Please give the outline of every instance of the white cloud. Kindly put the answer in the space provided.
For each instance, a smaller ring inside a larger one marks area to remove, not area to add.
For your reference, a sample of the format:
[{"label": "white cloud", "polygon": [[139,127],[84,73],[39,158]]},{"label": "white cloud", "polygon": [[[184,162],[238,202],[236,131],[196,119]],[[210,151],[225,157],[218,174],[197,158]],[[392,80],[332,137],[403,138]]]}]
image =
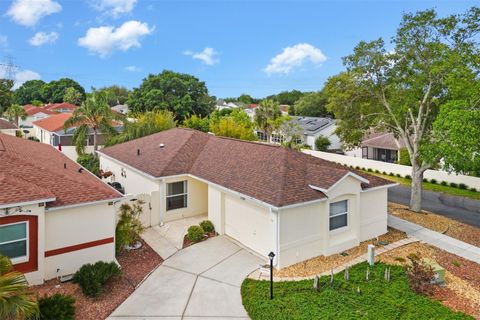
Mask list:
[{"label": "white cloud", "polygon": [[192,56],[193,59],[201,60],[204,64],[209,65],[213,65],[219,62],[219,61],[216,57],[218,54],[213,48],[207,47],[202,51],[200,52],[193,52],[189,50],[185,51],[184,50],[184,55]]},{"label": "white cloud", "polygon": [[128,66],[124,68],[126,71],[133,72],[138,72],[142,70],[139,67],[131,65],[132,66]]},{"label": "white cloud", "polygon": [[50,0],[15,0],[12,4],[6,14],[11,17],[16,23],[25,26],[34,26],[40,19],[44,17],[61,11],[62,8],[60,4],[54,1]]},{"label": "white cloud", "polygon": [[29,38],[29,43],[34,46],[41,46],[45,44],[51,44],[55,43],[58,38],[58,33],[56,32],[48,32],[50,33],[44,32],[37,32],[30,40]]},{"label": "white cloud", "polygon": [[4,35],[0,35],[0,48],[6,48],[8,45],[8,37]]},{"label": "white cloud", "polygon": [[305,60],[307,60],[314,64],[320,64],[327,59],[321,50],[309,44],[305,43],[300,43],[290,47],[284,48],[282,52],[271,59],[269,64],[264,70],[267,74],[280,73],[288,74],[293,68],[302,66]]},{"label": "white cloud", "polygon": [[[40,74],[36,72],[29,70],[23,70],[21,71],[17,71],[14,76],[14,86],[13,88],[14,90],[21,86],[24,82],[31,80],[37,80],[41,78]],[[3,68],[0,68],[0,78],[2,78],[6,77],[6,70],[3,66]]]},{"label": "white cloud", "polygon": [[106,57],[114,51],[117,50],[126,51],[133,47],[141,47],[140,39],[145,36],[153,32],[154,28],[150,28],[147,23],[132,20],[126,22],[117,28],[110,26],[103,26],[95,28],[89,28],[85,36],[78,39],[78,45],[87,48],[92,53],[97,54],[102,57]]},{"label": "white cloud", "polygon": [[97,10],[104,11],[108,14],[116,18],[124,14],[131,12],[136,4],[137,0],[95,0],[94,6]]}]

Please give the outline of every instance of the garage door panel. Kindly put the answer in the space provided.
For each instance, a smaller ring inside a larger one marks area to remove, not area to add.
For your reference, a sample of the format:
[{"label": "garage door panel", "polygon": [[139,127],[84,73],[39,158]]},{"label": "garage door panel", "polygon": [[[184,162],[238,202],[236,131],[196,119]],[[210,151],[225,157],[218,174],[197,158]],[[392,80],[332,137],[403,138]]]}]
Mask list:
[{"label": "garage door panel", "polygon": [[247,247],[260,254],[265,256],[271,251],[275,249],[274,244],[275,235],[274,222],[266,208],[255,205],[247,201],[227,195],[225,198],[225,233]]}]

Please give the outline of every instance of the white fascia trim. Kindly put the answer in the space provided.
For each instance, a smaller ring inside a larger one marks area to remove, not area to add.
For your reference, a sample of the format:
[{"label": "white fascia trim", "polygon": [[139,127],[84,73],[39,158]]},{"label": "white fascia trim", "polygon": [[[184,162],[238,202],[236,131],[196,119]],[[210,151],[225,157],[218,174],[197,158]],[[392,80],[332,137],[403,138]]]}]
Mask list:
[{"label": "white fascia trim", "polygon": [[53,207],[51,208],[46,208],[46,211],[56,211],[66,209],[74,208],[92,205],[101,204],[109,202],[113,202],[112,203],[116,201],[125,198],[123,197],[118,197],[120,198],[115,198],[104,200],[95,201],[91,202],[87,202],[69,205]]},{"label": "white fascia trim", "polygon": [[398,183],[392,183],[394,184],[389,184],[375,187],[371,188],[368,188],[361,191],[361,193],[372,191],[378,190],[381,189],[388,188],[392,187],[397,186],[400,184]]},{"label": "white fascia trim", "polygon": [[4,204],[0,205],[0,209],[16,207],[20,206],[24,206],[36,204],[40,203],[51,202],[56,200],[56,198],[48,198],[46,199],[42,199],[30,201],[14,203]]},{"label": "white fascia trim", "polygon": [[116,159],[104,154],[100,151],[97,151],[100,155],[119,164],[136,172],[150,179],[155,180],[161,181],[166,179],[186,177],[190,177],[211,185],[217,188],[227,192],[250,200],[260,205],[277,211],[280,210],[292,208],[313,203],[319,202],[326,201],[326,199],[321,199],[300,203],[279,207],[270,204],[239,192],[232,190],[199,177],[188,173],[184,174],[174,175],[169,176],[155,177]]},{"label": "white fascia trim", "polygon": [[307,205],[323,202],[324,202],[328,200],[327,196],[326,198],[323,198],[309,201],[300,203],[293,204],[285,206],[279,207],[278,209],[279,211],[293,208],[302,206]]},{"label": "white fascia trim", "polygon": [[360,181],[368,184],[369,182],[370,181],[366,179],[350,171],[349,171],[340,179],[327,189],[326,189],[311,185],[309,185],[309,187],[315,190],[320,191],[327,195],[327,193],[331,191],[333,189],[344,180],[348,177],[350,176]]}]

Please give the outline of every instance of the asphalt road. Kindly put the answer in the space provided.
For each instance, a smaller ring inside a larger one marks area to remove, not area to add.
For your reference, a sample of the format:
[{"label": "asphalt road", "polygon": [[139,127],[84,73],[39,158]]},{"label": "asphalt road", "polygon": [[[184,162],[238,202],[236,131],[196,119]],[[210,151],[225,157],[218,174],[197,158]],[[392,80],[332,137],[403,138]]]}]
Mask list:
[{"label": "asphalt road", "polygon": [[[435,192],[423,190],[422,195],[422,209],[436,213],[459,221],[473,226],[480,227],[480,201],[462,197],[453,196]],[[405,205],[409,205],[410,197],[410,188],[408,187],[399,185],[388,189],[388,199],[389,201]]]}]

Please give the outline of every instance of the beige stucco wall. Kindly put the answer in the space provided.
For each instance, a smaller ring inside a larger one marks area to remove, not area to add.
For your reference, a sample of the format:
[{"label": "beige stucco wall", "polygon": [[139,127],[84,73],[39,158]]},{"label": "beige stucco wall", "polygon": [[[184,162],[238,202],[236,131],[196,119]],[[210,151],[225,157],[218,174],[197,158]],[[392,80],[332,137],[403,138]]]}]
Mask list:
[{"label": "beige stucco wall", "polygon": [[383,188],[381,189],[373,190],[360,193],[361,206],[360,215],[360,241],[363,241],[374,238],[387,232],[387,224],[388,188]]},{"label": "beige stucco wall", "polygon": [[[387,232],[387,189],[385,188],[362,193],[360,181],[352,177],[347,177],[338,184],[327,193],[328,198],[322,202],[300,206],[289,209],[279,209],[279,235],[280,253],[279,262],[277,267],[282,268],[301,261],[320,255],[332,255],[356,246],[362,241],[376,237]],[[329,207],[330,203],[348,199],[348,221],[346,227],[329,231]]]},{"label": "beige stucco wall", "polygon": [[[160,221],[169,221],[191,216],[203,214],[207,214],[208,210],[208,185],[205,183],[193,178],[186,176],[180,176],[176,177],[163,179],[160,182]],[[166,184],[185,180],[187,181],[187,207],[168,211],[166,209]]]},{"label": "beige stucco wall", "polygon": [[[68,208],[52,211],[46,211],[45,216],[45,251],[57,249],[113,237],[115,233],[115,213],[114,206],[107,203],[94,204],[72,208]],[[106,261],[114,261],[115,257],[114,243],[110,243],[94,247],[75,251],[45,258],[45,279],[50,279],[59,276],[73,273],[79,269],[83,264],[95,262],[99,260]]]},{"label": "beige stucco wall", "polygon": [[224,193],[219,189],[209,184],[208,189],[208,219],[214,224],[215,230],[220,234],[225,234],[224,221],[225,217],[224,210]]},{"label": "beige stucco wall", "polygon": [[[99,154],[100,164],[100,168],[105,171],[111,171],[114,175],[110,177],[107,181],[110,182],[117,182],[121,183],[124,188],[126,194],[131,194],[135,195],[144,193],[149,194],[154,191],[159,191],[159,181],[151,179],[143,175],[128,167],[122,165],[114,161],[107,158],[101,154]],[[123,168],[126,173],[126,177],[122,177],[121,173]]]}]

